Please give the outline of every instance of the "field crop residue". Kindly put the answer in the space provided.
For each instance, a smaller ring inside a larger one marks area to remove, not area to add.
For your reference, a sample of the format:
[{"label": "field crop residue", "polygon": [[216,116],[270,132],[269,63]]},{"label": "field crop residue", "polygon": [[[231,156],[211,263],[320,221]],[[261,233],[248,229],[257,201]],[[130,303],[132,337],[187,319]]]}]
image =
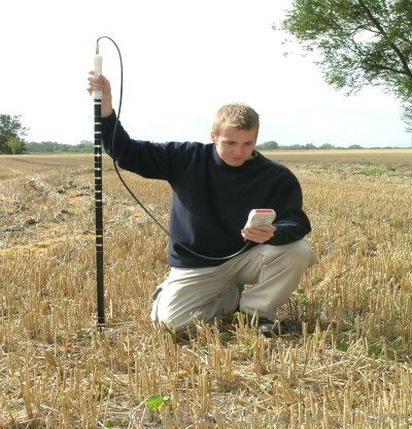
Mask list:
[{"label": "field crop residue", "polygon": [[[167,237],[132,200],[115,175],[110,158],[104,157],[105,294],[107,327],[100,331],[95,328],[94,187],[92,155],[0,156],[0,428],[364,428],[412,428],[412,151],[354,151],[272,152],[265,155],[285,164],[296,174],[302,184],[305,208],[314,228],[307,238],[316,252],[319,262],[308,270],[288,303],[279,310],[279,316],[302,327],[292,335],[281,335],[272,339],[263,338],[241,315],[209,325],[199,324],[197,333],[182,341],[150,323],[151,294],[167,273],[166,255]],[[170,191],[165,182],[143,179],[125,172],[125,179],[142,201],[167,225]]]}]

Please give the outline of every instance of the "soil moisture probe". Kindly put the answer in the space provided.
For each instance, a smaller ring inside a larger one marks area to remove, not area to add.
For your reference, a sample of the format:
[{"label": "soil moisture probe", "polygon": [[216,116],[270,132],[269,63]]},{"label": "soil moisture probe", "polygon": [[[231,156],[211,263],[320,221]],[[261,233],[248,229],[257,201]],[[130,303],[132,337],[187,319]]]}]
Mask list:
[{"label": "soil moisture probe", "polygon": [[[94,167],[95,189],[95,236],[96,270],[97,306],[97,326],[102,328],[105,324],[104,297],[104,278],[103,274],[104,270],[103,259],[103,222],[102,179],[102,146],[101,123],[101,104],[103,95],[101,91],[94,91],[93,95],[94,99]],[[115,159],[115,138],[121,111],[123,92],[123,65],[121,53],[119,47],[113,39],[107,36],[100,36],[96,42],[96,53],[94,59],[94,72],[96,77],[102,74],[102,57],[99,53],[99,41],[102,39],[107,39],[111,41],[117,49],[120,65],[120,88],[119,103],[113,132],[111,145],[113,156],[113,165],[118,177],[131,196],[149,217],[171,238],[170,233],[138,199],[130,189],[119,172]],[[272,209],[255,209],[249,214],[248,225],[270,225],[276,215]],[[247,241],[243,247],[235,253],[224,257],[216,257],[199,254],[181,243],[176,243],[187,251],[198,257],[208,260],[218,260],[222,261],[230,259],[240,254],[250,246],[250,242]]]},{"label": "soil moisture probe", "polygon": [[[103,218],[102,195],[102,147],[101,124],[101,113],[102,91],[94,91],[94,168],[95,190],[95,233],[96,271],[97,301],[97,325],[101,326],[105,324],[104,303],[103,252]],[[96,55],[94,61],[94,70],[96,76],[102,73],[102,58],[99,54],[98,42],[96,45]]]}]

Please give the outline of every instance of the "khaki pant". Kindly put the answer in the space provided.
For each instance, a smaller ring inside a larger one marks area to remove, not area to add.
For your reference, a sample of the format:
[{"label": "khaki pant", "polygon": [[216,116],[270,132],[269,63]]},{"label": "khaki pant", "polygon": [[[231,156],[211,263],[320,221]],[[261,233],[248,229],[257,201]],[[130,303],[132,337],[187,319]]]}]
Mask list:
[{"label": "khaki pant", "polygon": [[[151,318],[154,322],[163,323],[174,329],[193,324],[193,317],[207,322],[213,320],[214,317],[233,313],[238,308],[243,312],[272,320],[276,319],[276,308],[286,302],[291,294],[297,287],[300,279],[305,269],[317,261],[314,253],[306,241],[301,240],[288,244],[279,246],[265,245],[259,245],[249,250],[217,267],[195,268],[172,268],[166,280],[155,291]],[[253,285],[241,292],[243,284]]]}]

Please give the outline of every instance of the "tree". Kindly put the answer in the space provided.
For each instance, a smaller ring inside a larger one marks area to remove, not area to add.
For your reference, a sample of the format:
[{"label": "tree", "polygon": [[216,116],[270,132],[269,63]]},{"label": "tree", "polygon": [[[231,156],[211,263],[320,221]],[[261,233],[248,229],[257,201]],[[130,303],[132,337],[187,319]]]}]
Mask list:
[{"label": "tree", "polygon": [[7,146],[12,154],[20,154],[24,152],[25,146],[25,145],[22,139],[14,137],[13,137],[6,142]]},{"label": "tree", "polygon": [[275,141],[269,141],[259,144],[257,148],[260,150],[275,150],[279,148],[279,146],[277,142]]},{"label": "tree", "polygon": [[309,150],[315,150],[316,148],[316,146],[312,143],[307,143],[306,145],[305,143],[304,149]]},{"label": "tree", "polygon": [[345,89],[350,93],[356,92],[366,85],[382,86],[386,91],[395,95],[401,102],[405,111],[403,118],[407,124],[408,130],[412,132],[412,0],[294,0],[292,8],[283,22],[283,27],[297,38],[303,47],[310,51],[315,48],[323,58],[319,61],[327,83],[339,89]]},{"label": "tree", "polygon": [[327,143],[323,143],[325,144],[322,144],[319,148],[323,150],[330,150],[335,149],[335,146],[333,144]]},{"label": "tree", "polygon": [[20,116],[12,116],[5,114],[0,114],[0,154],[8,154],[13,153],[12,147],[17,150],[17,144],[16,140],[24,147],[24,142],[23,138],[27,132],[27,128],[23,127],[20,121]]}]

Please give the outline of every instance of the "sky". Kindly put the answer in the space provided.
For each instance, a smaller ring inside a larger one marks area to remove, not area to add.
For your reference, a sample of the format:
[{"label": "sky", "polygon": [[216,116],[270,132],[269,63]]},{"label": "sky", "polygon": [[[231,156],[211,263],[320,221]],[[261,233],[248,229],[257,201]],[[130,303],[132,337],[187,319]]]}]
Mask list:
[{"label": "sky", "polygon": [[[412,141],[401,118],[402,110],[399,101],[379,88],[366,88],[356,95],[348,96],[326,85],[319,67],[300,47],[292,42],[283,44],[288,35],[272,29],[272,24],[280,22],[291,4],[291,0],[130,0],[77,2],[4,0],[1,7],[2,21],[0,32],[2,63],[0,70],[0,114],[21,115],[21,123],[29,128],[26,141],[56,141],[60,143],[77,144],[82,140],[93,140],[93,101],[86,90],[88,72],[93,69],[96,38],[106,35],[114,39],[121,50],[124,66],[124,88],[121,122],[132,138],[156,141],[193,141],[208,142],[214,114],[221,105],[234,102],[248,103],[259,113],[261,125],[258,143],[273,140],[281,145],[304,144],[347,146],[357,144],[364,146],[394,146],[409,147]],[[103,73],[111,82],[115,110],[119,100],[120,69],[116,48],[105,38],[99,44],[103,62]],[[284,57],[286,51],[293,53]]]}]

